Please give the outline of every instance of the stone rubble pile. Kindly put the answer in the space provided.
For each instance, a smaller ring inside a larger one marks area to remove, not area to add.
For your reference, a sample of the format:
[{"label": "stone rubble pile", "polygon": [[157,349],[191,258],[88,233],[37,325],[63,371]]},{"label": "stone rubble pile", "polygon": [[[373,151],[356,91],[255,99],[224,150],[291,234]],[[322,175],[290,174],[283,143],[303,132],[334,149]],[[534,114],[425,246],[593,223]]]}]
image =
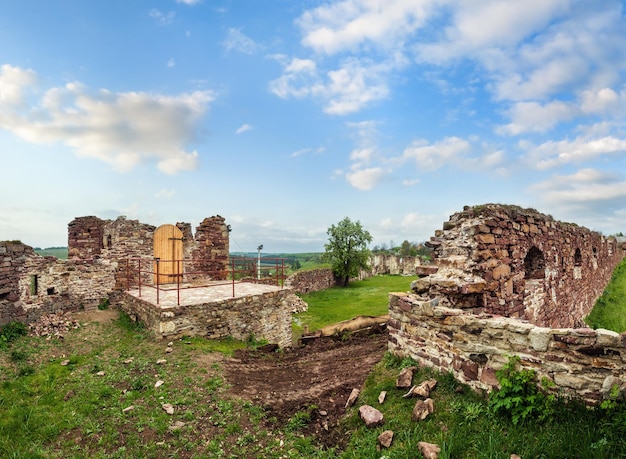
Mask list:
[{"label": "stone rubble pile", "polygon": [[66,334],[71,330],[80,328],[80,323],[68,313],[61,313],[63,312],[43,315],[35,322],[29,324],[29,334],[35,336],[57,337],[63,339],[65,334]]}]

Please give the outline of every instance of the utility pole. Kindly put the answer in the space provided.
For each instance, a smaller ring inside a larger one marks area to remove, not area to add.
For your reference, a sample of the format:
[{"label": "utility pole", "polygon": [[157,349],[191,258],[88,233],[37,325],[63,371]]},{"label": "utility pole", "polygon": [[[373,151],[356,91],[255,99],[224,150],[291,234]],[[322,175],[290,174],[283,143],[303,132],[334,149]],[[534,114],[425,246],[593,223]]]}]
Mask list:
[{"label": "utility pole", "polygon": [[257,263],[257,279],[260,280],[261,278],[261,250],[263,249],[263,245],[262,244],[257,247],[258,254]]}]

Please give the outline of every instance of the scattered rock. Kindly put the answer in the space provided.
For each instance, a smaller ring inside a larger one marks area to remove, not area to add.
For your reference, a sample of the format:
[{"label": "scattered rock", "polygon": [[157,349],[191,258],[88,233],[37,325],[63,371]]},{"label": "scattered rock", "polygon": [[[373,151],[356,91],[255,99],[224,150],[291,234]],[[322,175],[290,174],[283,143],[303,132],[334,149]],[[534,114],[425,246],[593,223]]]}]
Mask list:
[{"label": "scattered rock", "polygon": [[133,362],[134,361],[134,357],[130,357],[132,358],[129,358],[123,361],[122,363],[127,364],[129,364]]},{"label": "scattered rock", "polygon": [[170,347],[174,346],[173,345],[173,342],[168,342],[167,346]]},{"label": "scattered rock", "polygon": [[378,436],[378,441],[381,446],[385,448],[389,448],[392,442],[394,433],[390,430],[387,430],[383,432]]},{"label": "scattered rock", "polygon": [[173,405],[169,403],[164,403],[166,404],[162,404],[163,411],[164,410],[165,410],[167,414],[171,415],[174,413],[174,409]]},{"label": "scattered rock", "polygon": [[184,422],[180,421],[177,421],[170,425],[168,429],[171,433],[172,432],[179,430],[186,425]]},{"label": "scattered rock", "polygon": [[59,313],[47,314],[42,316],[36,321],[30,324],[29,325],[29,332],[31,335],[38,336],[57,337],[63,340],[63,335],[71,330],[80,328],[80,323],[76,320],[72,318],[68,312],[65,313],[61,312]]},{"label": "scattered rock", "polygon": [[70,390],[69,393],[68,391],[64,397],[64,401],[66,401],[75,396],[75,392],[74,390]]},{"label": "scattered rock", "polygon": [[130,405],[132,406],[129,406],[123,409],[123,412],[126,413],[131,411],[135,409],[134,405]]},{"label": "scattered rock", "polygon": [[511,454],[510,457],[510,459],[521,459],[521,457],[519,455],[515,454]]},{"label": "scattered rock", "polygon": [[439,446],[435,444],[424,442],[418,442],[418,447],[425,459],[437,459],[441,450]]},{"label": "scattered rock", "polygon": [[402,369],[396,380],[396,388],[403,388],[407,389],[411,387],[412,383],[413,373],[417,368],[413,366]]},{"label": "scattered rock", "polygon": [[159,380],[155,383],[154,387],[157,388],[164,384],[164,381],[160,380]]},{"label": "scattered rock", "polygon": [[60,365],[65,366],[67,366],[70,362],[70,361],[66,359],[67,360],[63,360],[60,364]]},{"label": "scattered rock", "polygon": [[157,365],[161,365],[167,363],[167,360],[165,359],[158,359],[156,362]]},{"label": "scattered rock", "polygon": [[169,353],[173,352],[173,348],[168,346],[165,350],[165,353]]},{"label": "scattered rock", "polygon": [[407,393],[402,396],[405,398],[407,398],[415,396],[419,396],[424,398],[428,398],[432,390],[436,387],[437,383],[437,379],[430,379],[425,381],[418,385],[412,387]]},{"label": "scattered rock", "polygon": [[328,412],[324,410],[320,410],[319,413],[322,416],[327,416],[328,414]]},{"label": "scattered rock", "polygon": [[360,393],[360,390],[356,388],[353,388],[351,393],[345,405],[345,408],[348,408],[354,404]]},{"label": "scattered rock", "polygon": [[387,392],[385,391],[381,391],[378,397],[378,400],[379,404],[383,404],[385,400]]},{"label": "scattered rock", "polygon": [[105,374],[105,372],[104,371],[100,371],[95,374],[98,376],[104,376]]},{"label": "scattered rock", "polygon": [[418,400],[415,405],[413,409],[412,416],[412,420],[417,422],[423,420],[430,414],[434,412],[434,407],[433,400],[429,398],[425,400]]},{"label": "scattered rock", "polygon": [[373,407],[368,405],[364,405],[359,408],[359,414],[362,420],[363,420],[367,427],[375,427],[383,424],[384,419],[383,415],[380,411]]}]

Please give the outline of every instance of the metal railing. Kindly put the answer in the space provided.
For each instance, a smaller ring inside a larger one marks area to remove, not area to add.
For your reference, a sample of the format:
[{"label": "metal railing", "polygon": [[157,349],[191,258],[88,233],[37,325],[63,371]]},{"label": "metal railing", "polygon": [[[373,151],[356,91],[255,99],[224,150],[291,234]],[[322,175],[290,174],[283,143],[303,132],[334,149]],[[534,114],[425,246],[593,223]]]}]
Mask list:
[{"label": "metal railing", "polygon": [[142,294],[142,288],[156,289],[156,303],[160,304],[160,292],[177,291],[177,305],[180,305],[182,291],[201,288],[212,288],[227,285],[232,286],[232,297],[236,297],[236,286],[245,283],[256,283],[279,286],[284,289],[285,271],[285,258],[246,258],[231,257],[226,263],[219,261],[207,259],[173,260],[164,260],[157,258],[126,258],[125,277],[124,281],[126,292],[136,287],[140,298]]}]

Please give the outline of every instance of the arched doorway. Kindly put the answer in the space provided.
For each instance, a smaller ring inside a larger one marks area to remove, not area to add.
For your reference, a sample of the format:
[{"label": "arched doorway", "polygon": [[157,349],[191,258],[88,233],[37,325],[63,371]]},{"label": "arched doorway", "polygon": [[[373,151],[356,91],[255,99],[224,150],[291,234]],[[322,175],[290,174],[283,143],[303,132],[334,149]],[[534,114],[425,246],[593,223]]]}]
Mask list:
[{"label": "arched doorway", "polygon": [[[181,230],[175,226],[170,224],[165,224],[156,229],[153,240],[154,268],[154,282],[160,284],[177,283],[183,271],[182,263],[183,257],[183,235]],[[159,273],[157,278],[157,272]]]}]

